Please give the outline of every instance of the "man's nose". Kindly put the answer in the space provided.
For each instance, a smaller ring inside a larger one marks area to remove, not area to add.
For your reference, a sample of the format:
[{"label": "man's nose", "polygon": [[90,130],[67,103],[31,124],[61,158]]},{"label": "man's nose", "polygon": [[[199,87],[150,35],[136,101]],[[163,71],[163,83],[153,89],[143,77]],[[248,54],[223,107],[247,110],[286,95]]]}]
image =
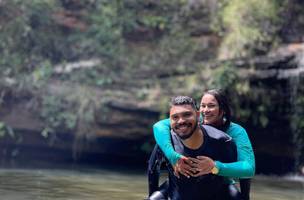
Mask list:
[{"label": "man's nose", "polygon": [[185,122],[185,119],[182,117],[181,116],[178,120],[179,125],[180,124]]}]

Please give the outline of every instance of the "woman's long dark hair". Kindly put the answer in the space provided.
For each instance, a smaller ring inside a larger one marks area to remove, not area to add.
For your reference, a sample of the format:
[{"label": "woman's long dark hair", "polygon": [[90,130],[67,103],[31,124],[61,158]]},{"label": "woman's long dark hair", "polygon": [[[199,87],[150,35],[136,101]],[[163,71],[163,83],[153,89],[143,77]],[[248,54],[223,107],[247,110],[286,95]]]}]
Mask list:
[{"label": "woman's long dark hair", "polygon": [[[217,101],[218,102],[220,111],[223,111],[223,124],[219,127],[215,127],[223,131],[226,131],[230,125],[231,121],[231,109],[227,98],[223,90],[219,89],[212,89],[203,93],[203,96],[207,94],[212,95]],[[225,117],[225,121],[224,119]]]}]

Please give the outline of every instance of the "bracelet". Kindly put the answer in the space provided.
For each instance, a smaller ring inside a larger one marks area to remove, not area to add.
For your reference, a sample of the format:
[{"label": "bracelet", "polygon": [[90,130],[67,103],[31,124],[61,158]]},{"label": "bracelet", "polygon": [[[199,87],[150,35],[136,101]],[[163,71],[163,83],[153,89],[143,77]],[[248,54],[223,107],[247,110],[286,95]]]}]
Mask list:
[{"label": "bracelet", "polygon": [[217,173],[218,175],[219,169],[215,166],[214,166],[211,171],[211,173],[216,175]]}]

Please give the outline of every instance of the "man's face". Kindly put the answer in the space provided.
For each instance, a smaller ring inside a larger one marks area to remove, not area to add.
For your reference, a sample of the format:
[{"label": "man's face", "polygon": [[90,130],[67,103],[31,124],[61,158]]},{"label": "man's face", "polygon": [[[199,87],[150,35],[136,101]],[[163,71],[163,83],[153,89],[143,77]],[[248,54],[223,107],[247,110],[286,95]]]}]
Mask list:
[{"label": "man's face", "polygon": [[189,138],[193,134],[197,127],[199,113],[192,108],[191,105],[178,105],[176,106],[172,106],[170,110],[170,121],[171,127],[175,133],[177,133],[180,138],[184,140]]}]

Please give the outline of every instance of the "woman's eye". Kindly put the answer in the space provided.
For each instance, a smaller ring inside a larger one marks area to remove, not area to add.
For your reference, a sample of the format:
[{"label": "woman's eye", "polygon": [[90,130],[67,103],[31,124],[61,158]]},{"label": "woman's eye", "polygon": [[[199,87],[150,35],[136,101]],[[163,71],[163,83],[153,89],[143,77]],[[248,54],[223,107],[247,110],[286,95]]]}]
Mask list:
[{"label": "woman's eye", "polygon": [[201,109],[207,109],[205,108],[213,109],[218,105],[213,104],[207,105],[202,104],[201,107]]}]

